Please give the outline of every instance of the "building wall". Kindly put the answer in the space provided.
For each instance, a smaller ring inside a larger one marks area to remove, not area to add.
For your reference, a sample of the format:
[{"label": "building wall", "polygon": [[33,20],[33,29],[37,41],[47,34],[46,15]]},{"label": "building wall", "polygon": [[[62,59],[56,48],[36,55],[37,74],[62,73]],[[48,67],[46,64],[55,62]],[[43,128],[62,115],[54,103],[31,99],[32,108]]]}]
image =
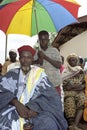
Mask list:
[{"label": "building wall", "polygon": [[87,31],[86,31],[82,33],[72,39],[61,46],[60,47],[60,53],[64,56],[65,60],[67,56],[71,53],[75,53],[79,56],[81,56],[85,58],[87,58]]}]

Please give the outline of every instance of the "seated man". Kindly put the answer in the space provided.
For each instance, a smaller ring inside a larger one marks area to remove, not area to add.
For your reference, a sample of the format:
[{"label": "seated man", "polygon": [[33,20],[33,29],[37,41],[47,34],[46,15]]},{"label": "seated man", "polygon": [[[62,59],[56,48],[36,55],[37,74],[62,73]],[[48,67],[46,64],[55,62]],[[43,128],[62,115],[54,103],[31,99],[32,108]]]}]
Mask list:
[{"label": "seated man", "polygon": [[62,110],[61,100],[60,97],[53,86],[52,85],[44,71],[44,69],[35,66],[31,66],[31,65],[33,61],[33,57],[35,53],[35,51],[32,47],[28,46],[23,46],[19,48],[18,47],[20,66],[20,68],[16,68],[12,70],[11,70],[4,76],[3,77],[1,82],[0,83],[0,130],[23,130],[23,124],[29,121],[29,122],[33,123],[34,127],[31,129],[36,130],[67,130],[67,123],[63,115]]}]

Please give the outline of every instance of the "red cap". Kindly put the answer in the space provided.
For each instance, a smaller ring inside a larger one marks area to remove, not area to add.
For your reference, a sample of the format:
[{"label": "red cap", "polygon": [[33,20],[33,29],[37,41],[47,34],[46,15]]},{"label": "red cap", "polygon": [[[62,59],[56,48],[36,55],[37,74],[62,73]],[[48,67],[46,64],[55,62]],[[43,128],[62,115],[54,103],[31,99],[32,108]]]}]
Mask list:
[{"label": "red cap", "polygon": [[19,48],[18,49],[19,56],[23,51],[27,51],[31,52],[31,53],[34,57],[35,51],[32,47],[28,45],[23,45],[25,46],[22,46]]}]

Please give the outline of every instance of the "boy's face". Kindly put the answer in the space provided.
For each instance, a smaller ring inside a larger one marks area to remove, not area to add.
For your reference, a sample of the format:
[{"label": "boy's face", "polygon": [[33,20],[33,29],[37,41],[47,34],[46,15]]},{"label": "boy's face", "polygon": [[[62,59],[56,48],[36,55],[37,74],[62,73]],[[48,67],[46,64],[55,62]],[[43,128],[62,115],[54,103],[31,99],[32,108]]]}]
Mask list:
[{"label": "boy's face", "polygon": [[40,45],[41,49],[46,50],[48,47],[49,40],[49,36],[47,35],[42,35],[39,37]]}]

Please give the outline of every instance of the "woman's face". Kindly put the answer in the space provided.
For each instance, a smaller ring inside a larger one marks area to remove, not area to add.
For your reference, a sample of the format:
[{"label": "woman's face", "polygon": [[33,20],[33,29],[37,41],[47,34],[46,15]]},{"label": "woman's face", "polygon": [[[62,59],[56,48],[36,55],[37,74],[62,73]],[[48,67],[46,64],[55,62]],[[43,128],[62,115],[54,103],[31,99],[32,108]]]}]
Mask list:
[{"label": "woman's face", "polygon": [[73,67],[77,66],[78,65],[78,61],[76,57],[71,57],[68,61],[69,65]]},{"label": "woman's face", "polygon": [[25,75],[26,74],[28,73],[30,69],[30,65],[32,64],[33,58],[32,54],[28,51],[23,51],[20,56],[19,58],[21,66],[21,68]]}]

